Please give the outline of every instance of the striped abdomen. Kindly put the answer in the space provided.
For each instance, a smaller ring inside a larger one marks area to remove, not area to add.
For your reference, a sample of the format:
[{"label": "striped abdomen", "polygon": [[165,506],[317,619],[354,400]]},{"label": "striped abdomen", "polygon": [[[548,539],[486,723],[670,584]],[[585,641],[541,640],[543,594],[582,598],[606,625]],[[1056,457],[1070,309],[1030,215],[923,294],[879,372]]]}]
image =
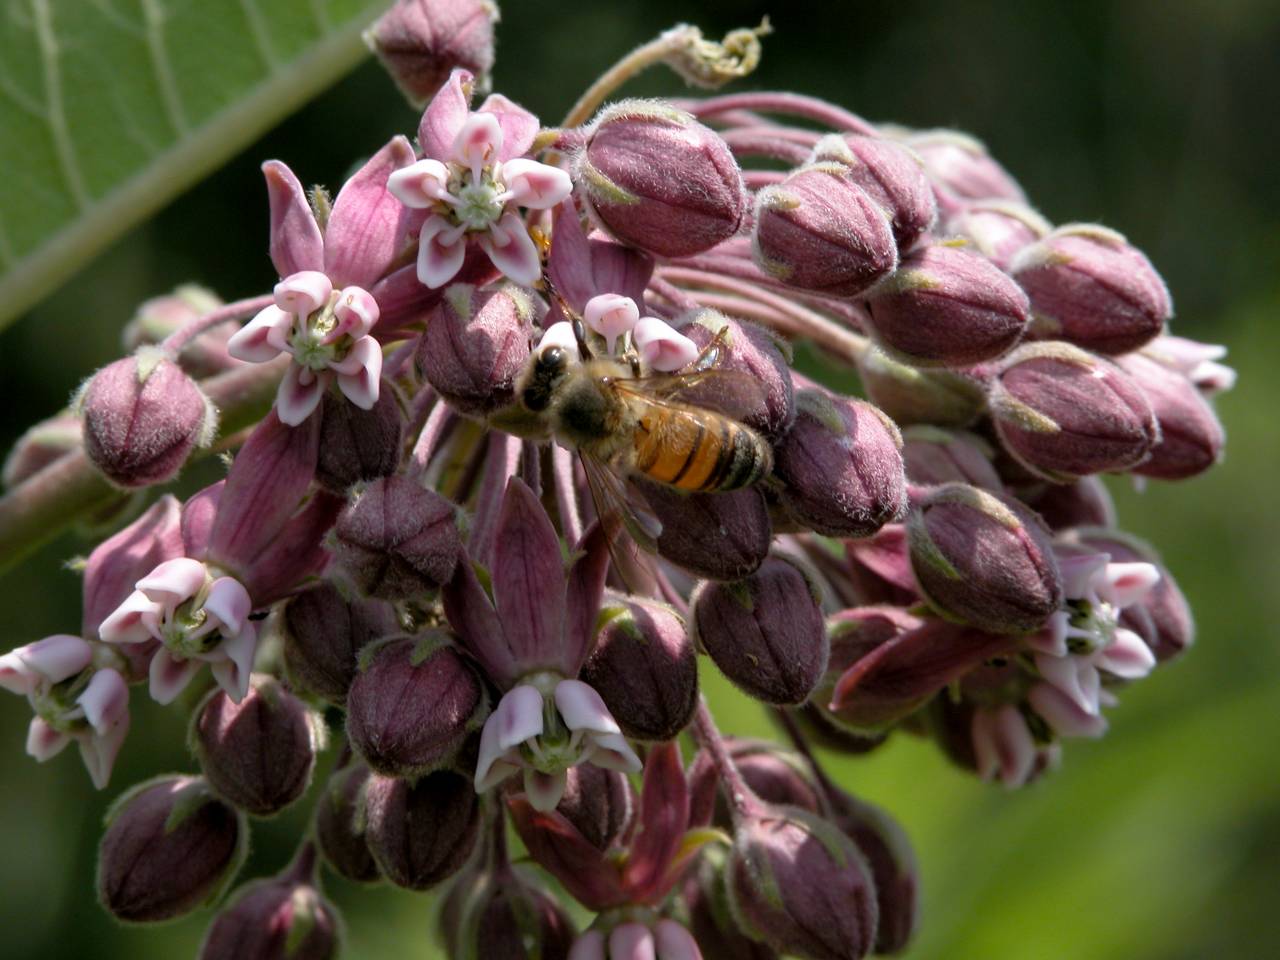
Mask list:
[{"label": "striped abdomen", "polygon": [[730,491],[748,486],[763,478],[772,468],[771,450],[763,438],[753,430],[714,411],[690,406],[646,404],[640,412],[633,440],[635,470],[653,480],[690,492]]}]

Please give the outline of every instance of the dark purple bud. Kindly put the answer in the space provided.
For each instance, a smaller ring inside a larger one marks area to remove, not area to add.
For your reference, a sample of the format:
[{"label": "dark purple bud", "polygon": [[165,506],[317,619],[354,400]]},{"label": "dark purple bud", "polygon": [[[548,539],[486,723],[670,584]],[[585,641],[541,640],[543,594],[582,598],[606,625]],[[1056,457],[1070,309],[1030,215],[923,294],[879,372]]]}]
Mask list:
[{"label": "dark purple bud", "polygon": [[780,955],[769,946],[752,939],[741,930],[733,915],[729,904],[725,874],[726,854],[719,846],[709,846],[703,851],[697,871],[690,874],[683,884],[680,891],[687,912],[688,927],[705,958],[725,957],[740,960],[780,960]]},{"label": "dark purple bud", "polygon": [[922,369],[901,363],[873,345],[858,358],[859,375],[868,398],[899,425],[930,424],[939,426],[964,427],[974,423],[985,407],[984,386],[974,379],[955,372],[939,369]]},{"label": "dark purple bud", "polygon": [[298,860],[281,875],[246,885],[218,915],[206,934],[198,960],[330,960],[338,955],[342,930],[341,918],[336,908],[319,894],[314,875],[315,850],[308,845],[299,855]]},{"label": "dark purple bud", "polygon": [[356,483],[374,480],[394,473],[400,461],[402,440],[403,420],[395,389],[388,382],[382,381],[373,409],[365,411],[333,391],[326,391],[322,401],[322,421],[316,479],[319,484],[334,493],[343,495]]},{"label": "dark purple bud", "polygon": [[853,840],[870,865],[876,891],[879,913],[874,952],[880,955],[894,955],[905,949],[914,934],[919,912],[919,871],[913,847],[901,825],[885,810],[829,785],[826,794],[832,810],[831,821],[847,836]]},{"label": "dark purple bud", "polygon": [[1028,344],[1006,358],[990,389],[989,404],[1001,444],[1029,471],[1054,482],[1065,483],[1092,473],[1126,471],[1144,462],[1160,439],[1159,427],[1149,402],[1135,380],[1112,364],[1066,343]]},{"label": "dark purple bud", "polygon": [[976,249],[1003,270],[1007,270],[1016,255],[1048,234],[1052,228],[1051,224],[1033,209],[1019,202],[998,200],[974,203],[966,206],[947,221],[947,232],[969,239]]},{"label": "dark purple bud", "polygon": [[1110,494],[1102,480],[1097,475],[1080,478],[1072,484],[1038,483],[1031,487],[1019,489],[1018,496],[1036,511],[1054,532],[1082,526],[1113,527],[1116,523],[1116,510]]},{"label": "dark purple bud", "polygon": [[1118,354],[1130,351],[1157,337],[1172,314],[1172,302],[1165,283],[1145,255],[1116,232],[1094,224],[1072,224],[1058,228],[1036,244],[1021,251],[1010,267],[1011,273],[1030,298],[1038,335],[1048,338],[1064,340],[1101,353]]},{"label": "dark purple bud", "polygon": [[566,787],[556,811],[573,825],[585,840],[603,853],[624,841],[634,827],[637,810],[637,795],[628,778],[623,773],[584,763],[569,768],[566,772]]},{"label": "dark purple bud", "polygon": [[713,383],[695,387],[682,393],[682,399],[695,404],[702,400],[715,409],[717,400],[731,402],[734,417],[772,440],[778,439],[790,429],[795,417],[795,398],[790,369],[791,353],[789,345],[764,328],[746,321],[729,318],[714,310],[700,308],[677,322],[680,332],[692,339],[700,349],[704,348],[725,328],[727,349],[717,368],[737,372],[751,378],[757,385],[751,396],[741,396],[741,388],[728,387],[731,396],[723,397],[725,388]]},{"label": "dark purple bud", "polygon": [[579,155],[574,180],[593,217],[617,240],[661,256],[680,257],[704,252],[737,233],[749,211],[739,168],[729,147],[717,133],[676,108],[653,101],[628,100],[607,106],[593,121],[585,149]]},{"label": "dark purple bud", "polygon": [[965,483],[995,491],[1000,491],[1004,488],[992,462],[993,451],[987,442],[974,434],[942,429],[925,425],[918,425],[904,429],[902,454],[908,480],[915,484],[931,486],[954,482]]},{"label": "dark purple bud", "polygon": [[528,363],[534,318],[533,301],[523,289],[509,284],[479,288],[466,284],[453,284],[430,316],[416,350],[416,365],[433,387],[458,411],[480,417],[515,402],[515,381]]},{"label": "dark purple bud", "polygon": [[772,529],[765,497],[756,486],[724,493],[706,494],[688,494],[650,482],[638,481],[646,500],[663,527],[656,544],[661,556],[698,576],[716,580],[736,580],[757,570],[769,551]]},{"label": "dark purple bud", "polygon": [[[823,811],[823,801],[808,764],[801,756],[767,741],[735,738],[726,738],[725,742],[734,765],[750,789],[763,800],[774,804],[798,807],[815,814]],[[711,756],[704,751],[700,751],[690,769],[690,823],[700,825],[715,823],[722,826],[730,826],[732,818],[720,787],[720,778]]]},{"label": "dark purple bud", "polygon": [[399,624],[394,608],[385,601],[346,597],[338,588],[325,581],[317,586],[290,599],[284,609],[282,618],[285,666],[291,683],[297,688],[337,706],[345,706],[348,691],[357,671],[357,656],[368,643],[399,631]]},{"label": "dark purple bud", "polygon": [[906,506],[906,483],[901,451],[902,441],[896,425],[875,406],[859,400],[830,395],[821,390],[805,390],[797,396],[798,412],[795,425],[775,450],[775,475],[783,482],[782,503],[795,518],[814,531],[831,536],[867,537],[900,515]]},{"label": "dark purple bud", "polygon": [[460,67],[480,77],[480,84],[485,87],[494,61],[494,26],[499,20],[498,6],[490,0],[398,0],[394,7],[382,15],[364,34],[364,39],[412,106],[420,108],[440,89],[453,69]]},{"label": "dark purple bud", "polygon": [[605,624],[598,635],[593,652],[579,676],[597,691],[626,736],[643,740],[668,740],[674,737],[691,721],[698,699],[697,656],[680,617],[671,608],[659,602],[637,598],[629,602],[617,597],[607,598],[601,613]]},{"label": "dark purple bud", "polygon": [[910,515],[907,524],[912,568],[920,588],[931,605],[946,616],[994,633],[1015,633],[1039,630],[1063,602],[1063,587],[1046,526],[1034,512],[1012,498],[961,484],[950,484],[933,490]]},{"label": "dark purple bud", "polygon": [[791,710],[790,714],[813,744],[848,756],[861,756],[871,752],[888,742],[888,732],[856,733],[837,725],[832,721],[830,712],[818,705],[817,694],[810,702]]},{"label": "dark purple bud", "polygon": [[323,722],[274,678],[264,674],[253,674],[247,695],[237,704],[222,690],[213,690],[195,714],[190,733],[190,745],[209,784],[224,799],[251,815],[263,817],[274,815],[302,796],[309,786],[324,731]]},{"label": "dark purple bud", "polygon": [[[211,291],[193,284],[183,284],[170,293],[147,300],[141,304],[123,331],[123,348],[132,352],[143,346],[158,345],[166,338],[188,324],[224,305],[223,301]],[[227,353],[226,344],[241,326],[236,320],[229,320],[208,329],[183,346],[175,361],[192,377],[202,378],[223,372],[241,364]]]},{"label": "dark purple bud", "polygon": [[337,873],[349,880],[362,883],[371,883],[381,879],[381,873],[369,850],[366,838],[367,814],[365,789],[372,773],[363,763],[354,762],[332,773],[315,808],[315,838],[326,863]]},{"label": "dark purple bud", "polygon": [[1206,471],[1221,459],[1225,438],[1222,426],[1212,408],[1192,382],[1180,373],[1142,354],[1133,353],[1116,358],[1117,365],[1134,379],[1150,403],[1160,428],[1160,436],[1148,459],[1133,470],[1135,474],[1169,480],[1184,479]]},{"label": "dark purple bud", "polygon": [[461,549],[453,504],[440,495],[421,486],[417,481],[400,475],[377,479],[360,493],[341,515],[333,530],[332,550],[340,566],[365,595],[391,600],[406,599],[432,593],[451,578]]},{"label": "dark purple bud", "polygon": [[216,797],[203,777],[163,776],[135,786],[116,800],[106,815],[106,829],[99,846],[97,888],[100,901],[118,920],[140,923],[157,922],[180,916],[219,897],[247,856],[248,829],[242,814]]},{"label": "dark purple bud", "polygon": [[394,884],[413,890],[429,889],[456,873],[465,864],[475,845],[481,820],[477,795],[470,779],[450,770],[439,770],[413,782],[374,774],[366,786],[368,846],[383,874]]},{"label": "dark purple bud", "polygon": [[709,582],[700,587],[693,600],[691,618],[697,644],[706,651],[729,680],[758,700],[781,705],[804,703],[821,679],[828,658],[828,645],[816,588],[793,560],[774,554],[749,578],[728,584]]},{"label": "dark purple bud", "polygon": [[361,651],[359,672],[351,685],[347,701],[347,733],[353,747],[372,769],[389,776],[416,777],[450,763],[472,731],[482,726],[489,713],[485,688],[474,668],[441,631],[431,631],[416,637],[403,636],[388,638]]},{"label": "dark purple bud", "polygon": [[822,139],[816,146],[813,159],[818,162],[826,161],[839,163],[846,168],[846,176],[860,187],[884,210],[890,221],[894,239],[900,250],[906,250],[924,233],[932,228],[937,218],[937,209],[931,183],[918,156],[910,149],[891,140],[859,135],[831,135]]},{"label": "dark purple bud", "polygon": [[942,243],[921,247],[904,256],[896,272],[868,296],[872,329],[882,346],[917,366],[966,366],[1002,356],[1022,338],[1030,320],[1028,301],[1022,289],[991,261],[964,246]]},{"label": "dark purple bud", "polygon": [[958,209],[968,200],[1004,199],[1024,203],[1025,196],[1021,188],[1011,176],[987,151],[985,145],[972,136],[958,131],[939,129],[919,132],[909,135],[905,142],[920,156],[933,183],[940,207],[948,212]]},{"label": "dark purple bud", "polygon": [[891,273],[897,264],[898,252],[886,211],[848,174],[848,169],[839,163],[819,163],[800,168],[781,182],[758,191],[752,236],[755,261],[765,273],[792,286],[842,297],[855,297]]},{"label": "dark purple bud", "polygon": [[441,922],[450,956],[463,960],[566,960],[577,934],[572,918],[553,896],[539,888],[538,878],[531,876],[527,879],[518,868],[504,867],[492,872],[477,872],[461,877],[451,896],[456,896],[456,909],[447,915],[442,912]]},{"label": "dark purple bud", "polygon": [[758,811],[738,822],[726,870],[729,901],[743,931],[785,954],[816,960],[853,960],[866,956],[874,946],[878,917],[876,892],[869,864],[855,844],[831,823],[815,815],[793,808],[769,808],[762,804]]},{"label": "dark purple bud", "polygon": [[0,473],[0,481],[5,489],[11,489],[64,455],[79,447],[82,442],[82,426],[80,418],[70,413],[64,412],[33,425],[17,440],[4,462],[3,469]]},{"label": "dark purple bud", "polygon": [[81,388],[72,404],[83,417],[84,450],[92,462],[112,482],[128,489],[171,481],[176,476],[195,447],[209,445],[216,431],[217,417],[215,409],[196,383],[158,348],[144,348],[133,356],[118,360],[96,372]]}]

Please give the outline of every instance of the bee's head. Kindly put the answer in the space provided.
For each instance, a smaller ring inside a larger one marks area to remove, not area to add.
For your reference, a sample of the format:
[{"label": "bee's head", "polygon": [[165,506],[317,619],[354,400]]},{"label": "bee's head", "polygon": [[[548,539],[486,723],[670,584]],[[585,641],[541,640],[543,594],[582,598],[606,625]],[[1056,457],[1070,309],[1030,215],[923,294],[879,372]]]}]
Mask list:
[{"label": "bee's head", "polygon": [[529,411],[538,412],[545,410],[549,404],[555,387],[568,371],[571,359],[568,349],[558,344],[553,343],[544,346],[534,354],[530,372],[521,393],[521,402]]}]

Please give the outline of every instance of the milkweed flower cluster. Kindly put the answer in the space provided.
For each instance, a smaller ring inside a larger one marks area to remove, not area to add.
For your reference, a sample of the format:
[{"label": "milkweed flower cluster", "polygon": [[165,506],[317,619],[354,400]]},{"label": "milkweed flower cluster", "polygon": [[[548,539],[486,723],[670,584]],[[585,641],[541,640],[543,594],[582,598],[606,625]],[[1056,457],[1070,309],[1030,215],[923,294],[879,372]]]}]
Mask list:
[{"label": "milkweed flower cluster", "polygon": [[[426,104],[414,143],[401,135],[371,154],[331,200],[276,159],[265,164],[274,291],[226,306],[193,287],[147,304],[127,335],[137,354],[94,374],[67,415],[26,435],[4,469],[6,485],[34,485],[78,443],[116,486],[141,490],[170,480],[211,433],[223,378],[259,378],[276,396],[217,482],[180,501],[168,493],[88,555],[80,632],[41,639],[0,656],[0,684],[32,704],[27,752],[44,762],[74,740],[99,789],[128,738],[130,685],[163,704],[190,704],[194,772],[165,775],[129,789],[113,806],[102,842],[97,888],[106,909],[132,923],[169,920],[221,895],[243,862],[250,823],[315,794],[313,825],[289,867],[232,893],[210,926],[201,956],[334,956],[341,918],[319,889],[319,866],[356,881],[443,892],[439,930],[450,956],[687,960],[703,956],[852,958],[904,950],[917,923],[917,861],[892,815],[836,787],[814,748],[856,756],[898,737],[926,737],[957,765],[1013,789],[1049,775],[1069,738],[1102,736],[1124,687],[1182,653],[1194,639],[1188,604],[1153,549],[1120,529],[1101,474],[1179,481],[1214,466],[1224,442],[1210,399],[1234,380],[1220,349],[1170,335],[1171,296],[1151,262],[1118,232],[1093,224],[1050,225],[979,141],[958,132],[875,125],[830,103],[792,93],[740,93],[677,101],[586,102],[554,129],[499,93],[472,108],[477,76],[492,64],[492,4],[402,0],[369,37],[405,90]],[[724,438],[748,436],[762,477],[735,485],[709,479],[738,469],[717,445],[698,487],[681,480],[709,439],[701,425],[671,475],[627,458],[634,443],[682,411],[713,412]],[[593,356],[608,366],[593,388],[668,389],[627,434],[604,413],[563,412],[557,386],[528,387],[537,364],[576,369]],[[681,26],[631,56],[631,66],[662,60],[704,85],[747,71],[760,52],[757,33],[740,30],[718,45]],[[697,689],[700,656],[779,720],[790,746],[722,737]],[[845,395],[793,369],[792,342],[805,341],[858,373],[861,395]],[[610,434],[609,456],[593,459],[590,430]],[[511,857],[512,830],[530,856]]]}]

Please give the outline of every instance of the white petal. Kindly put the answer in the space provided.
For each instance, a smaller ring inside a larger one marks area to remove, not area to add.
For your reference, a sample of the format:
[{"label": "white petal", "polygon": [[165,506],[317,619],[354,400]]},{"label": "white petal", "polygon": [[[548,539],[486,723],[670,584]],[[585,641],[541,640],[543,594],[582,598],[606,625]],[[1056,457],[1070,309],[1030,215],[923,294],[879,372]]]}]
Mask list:
[{"label": "white petal", "polygon": [[1055,657],[1064,657],[1068,655],[1067,639],[1070,622],[1070,614],[1061,610],[1051,615],[1045,628],[1024,638],[1023,643],[1031,651]]},{"label": "white petal", "polygon": [[129,730],[130,722],[127,712],[116,724],[100,734],[83,735],[76,737],[84,764],[96,789],[102,790],[107,786],[116,759]]},{"label": "white petal", "polygon": [[567,783],[566,773],[562,770],[555,773],[544,773],[527,767],[524,772],[524,787],[526,795],[531,805],[540,812],[549,812],[555,809],[563,796]]},{"label": "white petal", "polygon": [[[1060,658],[1039,655],[1035,657],[1036,666],[1044,680],[1053,685],[1085,712],[1093,714],[1098,712],[1096,697],[1097,684],[1096,679],[1096,671],[1084,657],[1069,656]],[[1089,674],[1093,674],[1091,682]]]},{"label": "white petal", "polygon": [[691,933],[681,924],[671,919],[664,918],[657,921],[653,928],[657,949],[658,960],[702,960],[702,955]]},{"label": "white petal", "polygon": [[508,755],[498,744],[499,721],[492,714],[486,721],[482,731],[474,782],[476,793],[483,793],[496,786],[519,769],[519,765],[515,761],[516,754],[513,749],[508,760]]},{"label": "white petal", "polygon": [[649,368],[663,372],[676,371],[692,362],[700,354],[697,345],[690,339],[677,331],[664,321],[655,317],[642,317],[632,331],[632,337],[641,358]]},{"label": "white petal", "polygon": [[544,729],[543,718],[543,698],[535,687],[528,685],[520,685],[507,692],[502,698],[490,721],[496,723],[497,743],[499,750],[504,751],[542,734]]},{"label": "white petal", "polygon": [[42,685],[58,683],[78,673],[88,665],[92,658],[92,647],[82,637],[70,635],[54,635],[16,649],[0,657],[0,687],[21,695],[29,694]]},{"label": "white petal", "polygon": [[228,340],[226,349],[233,358],[248,362],[267,362],[280,354],[287,346],[287,336],[293,321],[292,315],[272,305],[265,308]]},{"label": "white petal", "polygon": [[578,937],[574,942],[566,960],[608,960],[606,949],[606,940],[604,934],[597,930],[589,930]]},{"label": "white petal", "polygon": [[419,209],[427,208],[447,195],[448,170],[444,163],[434,159],[424,159],[392,172],[388,178],[387,185],[388,191],[408,207]]},{"label": "white petal", "polygon": [[1058,563],[1063,582],[1064,595],[1069,598],[1076,599],[1088,597],[1095,588],[1096,582],[1110,559],[1109,554],[1100,553],[1080,556],[1058,556]]},{"label": "white petal", "polygon": [[199,561],[186,557],[180,557],[163,562],[147,575],[137,582],[136,587],[150,599],[171,611],[179,605],[195,596],[204,585],[208,574],[205,565]]},{"label": "white petal", "polygon": [[68,734],[62,733],[49,726],[41,717],[33,717],[28,729],[28,735],[26,743],[26,752],[38,762],[42,763],[56,755],[70,742],[71,738]]},{"label": "white petal", "polygon": [[558,321],[547,328],[539,342],[535,352],[539,352],[547,346],[558,346],[568,351],[571,357],[577,358],[577,339],[574,333],[572,324],[568,321]]},{"label": "white petal", "polygon": [[365,336],[354,344],[347,356],[339,363],[333,364],[331,368],[337,373],[337,383],[340,390],[357,407],[367,410],[372,409],[379,397],[383,355],[381,345],[372,336]]},{"label": "white petal", "polygon": [[325,343],[332,343],[345,334],[356,341],[367,335],[380,317],[380,309],[372,294],[360,287],[352,286],[343,289],[334,307],[334,314],[339,322],[334,329],[325,339]]},{"label": "white petal", "polygon": [[1094,661],[1097,667],[1117,677],[1124,679],[1138,679],[1149,674],[1156,664],[1156,660],[1151,650],[1138,634],[1125,628],[1115,630],[1113,642],[1095,655]]},{"label": "white petal", "polygon": [[1055,687],[1042,682],[1032,687],[1027,698],[1032,707],[1058,734],[1071,737],[1094,738],[1100,737],[1107,730],[1107,721],[1100,714],[1089,714],[1082,710],[1071,700]]},{"label": "white petal", "polygon": [[1000,778],[1003,784],[1009,787],[1019,787],[1026,783],[1034,768],[1037,752],[1033,737],[1020,712],[1015,706],[1006,705],[996,712],[994,717],[997,747],[1001,762]]},{"label": "white petal", "polygon": [[99,734],[103,734],[128,716],[128,687],[122,676],[115,669],[106,668],[96,671],[76,703],[83,708],[85,717],[93,729]]},{"label": "white petal", "polygon": [[224,634],[237,634],[242,631],[249,615],[252,611],[252,601],[245,587],[237,580],[231,577],[220,577],[210,585],[208,595],[203,604],[203,608],[209,615],[217,620]]},{"label": "white petal", "polygon": [[639,923],[631,921],[619,925],[612,930],[609,936],[609,960],[656,960],[655,947],[652,935],[648,928]]},{"label": "white petal", "polygon": [[591,298],[585,305],[583,312],[583,320],[588,327],[606,338],[609,352],[614,352],[614,344],[617,338],[632,331],[639,319],[639,308],[631,298],[615,294],[602,294]]},{"label": "white petal", "polygon": [[477,173],[480,169],[495,162],[500,155],[503,139],[503,133],[497,117],[490,113],[471,113],[457,134],[452,150],[453,160]]},{"label": "white petal", "polygon": [[135,590],[121,604],[118,608],[105,618],[99,628],[99,637],[104,643],[121,644],[136,644],[159,638],[159,625],[164,613],[163,605],[152,600],[140,590]]},{"label": "white petal", "polygon": [[328,373],[319,373],[302,367],[295,362],[290,364],[285,373],[277,390],[276,409],[277,415],[282,422],[290,426],[297,426],[305,422],[320,404],[329,379]]},{"label": "white petal", "polygon": [[583,730],[606,734],[620,734],[620,728],[597,691],[586,682],[569,679],[558,682],[554,692],[555,705],[569,730]]},{"label": "white petal", "polygon": [[248,692],[253,663],[257,647],[257,633],[255,624],[251,622],[246,624],[243,630],[235,636],[225,639],[219,648],[224,658],[211,663],[211,672],[219,685],[235,703],[239,703]]},{"label": "white petal", "polygon": [[540,256],[523,221],[515,213],[507,213],[484,234],[480,234],[480,244],[495,266],[507,277],[515,283],[525,286],[532,286],[541,275],[542,265]]},{"label": "white petal", "polygon": [[299,316],[306,316],[318,310],[327,304],[332,292],[332,284],[327,275],[319,271],[308,270],[295,273],[277,283],[274,289],[274,298],[277,306],[287,313]]},{"label": "white petal", "polygon": [[1099,595],[1117,607],[1123,609],[1143,600],[1160,580],[1159,569],[1152,564],[1144,562],[1107,563],[1104,574],[1099,584]]},{"label": "white petal", "polygon": [[562,169],[525,158],[515,158],[502,164],[502,178],[508,190],[513,194],[512,200],[516,205],[533,209],[550,209],[568,197],[572,190],[572,181],[568,173]]},{"label": "white petal", "polygon": [[149,691],[153,700],[163,705],[170,703],[180,695],[200,668],[201,662],[193,659],[183,660],[174,657],[166,648],[162,647],[156,651],[151,661],[149,671]]},{"label": "white petal", "polygon": [[643,764],[622,734],[593,734],[590,739],[594,748],[590,755],[590,762],[601,768],[627,773],[639,772]]},{"label": "white petal", "polygon": [[454,278],[463,265],[466,251],[466,234],[454,229],[448,221],[437,215],[428,219],[422,228],[419,237],[419,251],[417,263],[417,275],[421,283],[432,289],[442,287]]}]

